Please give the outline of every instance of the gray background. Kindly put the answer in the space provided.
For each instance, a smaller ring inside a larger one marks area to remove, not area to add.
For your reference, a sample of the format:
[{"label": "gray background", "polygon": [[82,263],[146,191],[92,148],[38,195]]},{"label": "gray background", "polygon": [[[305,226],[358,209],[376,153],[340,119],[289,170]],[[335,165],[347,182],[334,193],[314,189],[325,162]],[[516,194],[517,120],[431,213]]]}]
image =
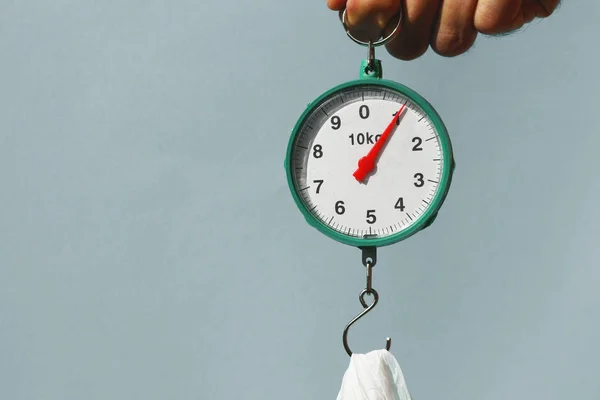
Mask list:
[{"label": "gray background", "polygon": [[[365,285],[359,250],[336,243],[306,225],[289,194],[282,165],[290,130],[306,104],[328,88],[356,77],[365,50],[347,39],[335,15],[322,2],[240,1],[236,3],[192,1],[0,1],[0,399],[334,399],[349,361],[340,338],[345,324],[361,310],[357,297]],[[411,392],[416,399],[595,399],[599,390],[598,240],[600,183],[597,177],[600,92],[598,47],[600,4],[591,0],[568,1],[554,16],[506,38],[480,38],[471,53],[449,60],[431,53],[411,63],[394,60],[380,50],[386,77],[409,85],[431,101],[448,124],[458,163],[452,189],[435,225],[407,241],[380,250],[373,283],[382,296],[377,309],[353,328],[349,342],[356,353],[383,348],[385,335],[393,337],[392,351],[402,366]]]}]

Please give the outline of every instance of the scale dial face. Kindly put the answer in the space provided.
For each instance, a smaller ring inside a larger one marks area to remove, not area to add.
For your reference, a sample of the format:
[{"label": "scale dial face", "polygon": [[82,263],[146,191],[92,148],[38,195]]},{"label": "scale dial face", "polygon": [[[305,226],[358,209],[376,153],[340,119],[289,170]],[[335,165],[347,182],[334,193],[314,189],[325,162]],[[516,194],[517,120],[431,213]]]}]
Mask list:
[{"label": "scale dial face", "polygon": [[309,106],[296,125],[289,143],[286,164],[289,185],[296,203],[310,224],[334,239],[346,244],[358,246],[384,246],[404,239],[429,225],[436,216],[449,188],[454,164],[450,140],[441,119],[432,107],[420,95],[397,83],[380,80],[367,82],[360,80],[342,85],[326,93]]}]

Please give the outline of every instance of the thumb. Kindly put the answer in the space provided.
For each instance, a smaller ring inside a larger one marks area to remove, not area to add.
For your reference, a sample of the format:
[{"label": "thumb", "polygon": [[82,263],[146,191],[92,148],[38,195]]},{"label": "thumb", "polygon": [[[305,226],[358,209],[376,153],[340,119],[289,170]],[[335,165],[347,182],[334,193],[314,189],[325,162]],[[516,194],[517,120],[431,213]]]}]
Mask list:
[{"label": "thumb", "polygon": [[333,1],[329,0],[330,9],[340,9],[340,18],[342,18],[343,8],[344,2],[346,10],[346,24],[351,34],[360,41],[378,41],[384,34],[388,25],[396,22],[394,17],[400,12],[401,2],[397,0],[359,0]]}]

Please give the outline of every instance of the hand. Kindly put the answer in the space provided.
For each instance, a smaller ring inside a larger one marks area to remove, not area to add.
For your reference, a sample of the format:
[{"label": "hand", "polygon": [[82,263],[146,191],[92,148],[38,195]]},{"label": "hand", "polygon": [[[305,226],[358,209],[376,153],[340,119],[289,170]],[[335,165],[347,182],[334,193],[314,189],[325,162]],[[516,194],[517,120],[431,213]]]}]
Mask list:
[{"label": "hand", "polygon": [[404,13],[402,29],[398,36],[386,45],[388,52],[394,57],[405,60],[415,59],[424,54],[430,46],[439,55],[451,57],[465,53],[474,43],[479,33],[490,35],[503,34],[520,28],[536,18],[545,18],[551,15],[558,6],[561,0],[327,0],[327,4],[330,9],[340,11],[346,8],[346,22],[353,36],[363,41],[376,40],[393,30],[397,21],[397,14],[401,6]]}]

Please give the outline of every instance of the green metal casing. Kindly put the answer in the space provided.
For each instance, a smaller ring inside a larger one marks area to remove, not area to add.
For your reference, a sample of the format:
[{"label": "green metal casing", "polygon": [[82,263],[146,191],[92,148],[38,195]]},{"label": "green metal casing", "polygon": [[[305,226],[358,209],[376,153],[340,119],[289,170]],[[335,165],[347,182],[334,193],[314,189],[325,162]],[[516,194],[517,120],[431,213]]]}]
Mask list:
[{"label": "green metal casing", "polygon": [[[362,62],[360,79],[347,82],[339,85],[329,90],[310,103],[300,117],[294,127],[289,140],[284,164],[286,172],[288,185],[293,198],[298,208],[304,216],[308,224],[327,236],[344,244],[357,247],[381,247],[393,244],[403,240],[430,226],[434,221],[446,197],[450,187],[455,164],[451,142],[446,128],[442,120],[434,108],[420,95],[411,89],[394,81],[385,80],[381,78],[381,61],[376,60],[374,72],[368,73],[366,69],[366,61]],[[294,143],[306,118],[325,100],[339,91],[352,87],[365,85],[385,87],[399,92],[409,98],[421,108],[431,120],[440,138],[440,143],[443,159],[442,171],[438,190],[427,211],[422,215],[408,228],[395,234],[382,238],[360,238],[347,236],[327,226],[313,215],[306,206],[299,195],[299,189],[295,185],[291,168]]]}]

